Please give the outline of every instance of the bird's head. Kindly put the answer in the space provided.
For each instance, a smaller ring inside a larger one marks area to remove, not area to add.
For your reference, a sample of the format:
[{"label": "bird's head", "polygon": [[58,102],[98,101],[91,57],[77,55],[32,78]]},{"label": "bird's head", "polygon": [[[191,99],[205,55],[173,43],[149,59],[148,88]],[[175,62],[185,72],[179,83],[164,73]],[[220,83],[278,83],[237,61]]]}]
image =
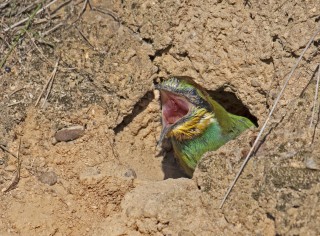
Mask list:
[{"label": "bird's head", "polygon": [[214,115],[213,110],[207,99],[208,94],[188,77],[173,77],[167,80],[166,80],[159,84],[155,85],[155,89],[161,90],[160,91],[162,110],[162,122],[163,128],[160,136],[159,145],[165,137],[171,137],[173,136],[179,140],[190,139],[202,133],[210,123],[214,121]]}]

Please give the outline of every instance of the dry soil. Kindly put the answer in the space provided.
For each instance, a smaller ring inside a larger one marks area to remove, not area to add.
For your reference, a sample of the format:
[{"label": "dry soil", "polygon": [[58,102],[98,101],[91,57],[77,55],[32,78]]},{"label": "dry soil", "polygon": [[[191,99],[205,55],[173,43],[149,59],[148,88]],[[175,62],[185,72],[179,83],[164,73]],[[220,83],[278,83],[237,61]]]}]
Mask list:
[{"label": "dry soil", "polygon": [[[320,170],[319,109],[317,108],[311,129],[310,125],[318,71],[320,35],[316,36],[292,77],[264,133],[254,156],[249,162],[222,209],[217,208],[225,192],[249,150],[259,128],[249,130],[217,151],[208,153],[201,160],[192,179],[187,178],[177,165],[168,141],[160,149],[157,144],[161,128],[159,94],[153,91],[153,85],[161,79],[174,75],[190,76],[231,112],[248,116],[262,126],[288,74],[319,25],[320,17],[320,0],[298,1],[250,1],[138,0],[90,0],[86,6],[83,1],[56,1],[34,18],[28,28],[25,22],[13,28],[7,28],[33,14],[39,1],[2,0],[0,4],[0,58],[2,62],[8,56],[0,72],[0,154],[0,217],[0,235],[177,235],[181,236],[202,235],[320,235]],[[75,140],[58,142],[54,138],[58,130],[80,125]],[[47,99],[45,91],[36,107],[36,102],[59,61]],[[19,161],[9,151],[21,159],[19,183],[14,182]],[[46,6],[51,1],[43,1]]]}]

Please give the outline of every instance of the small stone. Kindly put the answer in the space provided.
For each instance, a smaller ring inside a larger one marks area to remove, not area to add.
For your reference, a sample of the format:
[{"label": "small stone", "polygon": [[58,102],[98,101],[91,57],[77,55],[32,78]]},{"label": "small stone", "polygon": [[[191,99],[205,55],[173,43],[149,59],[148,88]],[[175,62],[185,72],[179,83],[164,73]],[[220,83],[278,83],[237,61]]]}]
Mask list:
[{"label": "small stone", "polygon": [[130,178],[135,178],[133,179],[137,178],[137,176],[136,172],[132,169],[128,169],[125,173],[124,176]]},{"label": "small stone", "polygon": [[318,162],[316,161],[312,158],[309,158],[305,160],[305,164],[306,168],[316,170],[320,170],[320,163],[316,163]]},{"label": "small stone", "polygon": [[251,81],[251,85],[254,87],[260,87],[261,86],[260,82],[255,79],[252,79]]},{"label": "small stone", "polygon": [[66,128],[60,129],[62,130],[57,131],[54,137],[57,142],[61,142],[62,141],[66,142],[74,140],[79,138],[82,136],[83,136],[85,130],[84,126],[80,126],[74,126]]},{"label": "small stone", "polygon": [[43,183],[47,184],[51,186],[55,184],[56,184],[57,180],[57,176],[55,172],[51,171],[47,172],[43,172],[38,178],[39,181]]},{"label": "small stone", "polygon": [[54,145],[58,143],[58,142],[55,137],[52,137],[51,143],[53,144],[51,145]]},{"label": "small stone", "polygon": [[8,74],[9,73],[11,72],[11,68],[7,66],[5,66],[5,70]]}]

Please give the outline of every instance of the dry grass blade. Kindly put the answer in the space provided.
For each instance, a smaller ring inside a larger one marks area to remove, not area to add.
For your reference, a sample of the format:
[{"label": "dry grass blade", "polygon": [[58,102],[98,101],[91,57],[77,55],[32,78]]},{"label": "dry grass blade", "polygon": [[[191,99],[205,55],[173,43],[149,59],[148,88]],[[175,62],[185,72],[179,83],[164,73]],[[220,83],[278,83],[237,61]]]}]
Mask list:
[{"label": "dry grass blade", "polygon": [[50,93],[52,87],[53,81],[54,78],[58,67],[59,61],[60,60],[59,58],[55,64],[54,68],[48,80],[40,94],[36,102],[35,106],[37,106],[42,96],[46,90],[47,90],[47,91],[44,101],[42,105],[42,107],[44,106],[47,99]]},{"label": "dry grass blade", "polygon": [[58,59],[56,63],[53,71],[52,74],[49,86],[48,87],[46,95],[42,105],[42,109],[43,108],[47,100],[52,88],[53,82],[58,68],[59,60],[61,59]]},{"label": "dry grass blade", "polygon": [[75,27],[78,31],[79,33],[83,38],[88,45],[94,50],[95,50],[95,48],[90,42],[84,34],[80,29],[77,29],[79,28],[75,26]]},{"label": "dry grass blade", "polygon": [[[26,32],[30,39],[33,45],[40,54],[40,57],[43,59],[49,64],[54,67],[54,62],[53,62],[46,57],[41,49],[41,48],[38,47],[34,39],[28,32]],[[59,70],[73,70],[76,68],[67,68],[59,66]],[[13,93],[8,96],[10,96],[14,93],[18,91],[13,92]],[[20,88],[23,89],[25,88]],[[37,41],[39,41],[38,39]]]},{"label": "dry grass blade", "polygon": [[34,40],[28,32],[27,33],[27,34],[29,37],[32,43],[39,53],[40,53],[41,57],[51,65],[53,66],[55,64],[47,58],[43,53],[43,52],[37,45]]},{"label": "dry grass blade", "polygon": [[85,11],[88,4],[91,10],[92,9],[91,5],[89,1],[90,0],[85,0],[81,11],[80,12],[78,16],[78,20],[80,18]]},{"label": "dry grass blade", "polygon": [[[9,30],[14,28],[22,24],[27,21],[28,21],[28,20],[30,17],[26,18],[25,18],[22,20],[4,29],[4,32],[10,31]],[[37,15],[45,10],[53,4],[59,0],[53,0],[53,1],[49,3],[45,6],[40,9],[37,8],[35,12],[35,15]]]},{"label": "dry grass blade", "polygon": [[8,95],[10,97],[20,91],[25,89],[25,87],[20,87],[22,88],[17,89]]},{"label": "dry grass blade", "polygon": [[15,38],[14,37],[13,43],[10,48],[8,53],[7,53],[3,59],[0,64],[0,68],[2,68],[5,63],[15,47],[16,47],[19,41],[24,35],[27,31],[31,24],[31,23],[39,9],[40,9],[41,5],[40,3],[37,8],[32,14],[29,18],[27,18],[28,21],[25,26]]},{"label": "dry grass blade", "polygon": [[65,24],[61,22],[59,23],[50,29],[40,35],[44,36],[42,37],[46,36],[60,27],[64,25]]},{"label": "dry grass blade", "polygon": [[313,107],[311,119],[309,128],[312,128],[314,117],[315,114],[318,101],[318,94],[319,88],[320,72],[320,63],[318,66],[317,80],[315,94],[313,103]]},{"label": "dry grass blade", "polygon": [[17,101],[19,102],[14,102],[10,104],[7,105],[7,107],[10,107],[15,106],[23,103],[21,102],[23,101]]},{"label": "dry grass blade", "polygon": [[43,88],[35,104],[35,106],[37,106],[42,96],[46,90],[52,78],[52,74],[50,74],[49,79],[48,78],[47,82]]},{"label": "dry grass blade", "polygon": [[40,18],[40,19],[38,18],[34,20],[34,25],[35,25],[46,23],[50,21],[51,23],[54,19],[61,18],[61,15],[63,14],[57,13],[55,14],[51,14],[50,17],[46,18]]},{"label": "dry grass blade", "polygon": [[119,16],[116,16],[118,15],[110,10],[97,8],[98,7],[93,7],[92,10],[97,11],[104,14],[111,16],[114,20],[118,22],[120,26],[120,20]]},{"label": "dry grass blade", "polygon": [[5,193],[8,192],[12,190],[16,187],[19,182],[20,178],[21,163],[20,154],[21,142],[21,138],[20,138],[18,150],[17,157],[17,169],[12,180],[10,185],[6,188],[1,190]]},{"label": "dry grass blade", "polygon": [[7,7],[10,3],[9,0],[8,2],[2,3],[0,5],[0,9],[3,9]]},{"label": "dry grass blade", "polygon": [[0,149],[1,149],[6,152],[13,156],[13,157],[18,158],[18,156],[17,155],[13,153],[4,146],[1,144],[0,145]]},{"label": "dry grass blade", "polygon": [[24,13],[25,12],[30,10],[38,4],[41,3],[41,0],[34,2],[21,10],[16,14],[18,16]]},{"label": "dry grass blade", "polygon": [[309,48],[315,37],[320,31],[320,25],[318,28],[312,36],[300,56],[297,60],[295,65],[294,66],[291,70],[286,80],[273,105],[271,110],[268,115],[268,116],[258,134],[256,139],[255,139],[254,143],[251,148],[245,159],[238,172],[234,179],[230,185],[219,207],[221,209],[234,186],[240,176],[242,172],[249,160],[258,143],[260,138],[266,127],[284,91],[287,86],[287,85],[298,65],[302,59],[303,56],[307,50]]}]

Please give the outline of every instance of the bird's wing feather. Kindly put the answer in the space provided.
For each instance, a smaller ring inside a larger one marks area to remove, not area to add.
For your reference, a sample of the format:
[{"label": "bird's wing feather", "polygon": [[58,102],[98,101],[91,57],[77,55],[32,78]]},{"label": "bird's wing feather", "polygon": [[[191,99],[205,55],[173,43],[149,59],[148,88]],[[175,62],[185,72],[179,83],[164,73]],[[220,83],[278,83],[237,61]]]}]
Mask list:
[{"label": "bird's wing feather", "polygon": [[223,134],[228,134],[231,132],[233,137],[235,137],[245,130],[253,126],[255,126],[248,118],[231,114],[232,113],[229,113],[219,104],[208,95],[206,99],[208,100],[212,107],[215,114],[215,117],[221,128]]},{"label": "bird's wing feather", "polygon": [[234,123],[229,115],[229,113],[219,104],[208,95],[206,97],[207,100],[210,104],[211,105],[215,115],[215,117],[221,128],[223,133],[227,133],[232,129],[233,123]]}]

